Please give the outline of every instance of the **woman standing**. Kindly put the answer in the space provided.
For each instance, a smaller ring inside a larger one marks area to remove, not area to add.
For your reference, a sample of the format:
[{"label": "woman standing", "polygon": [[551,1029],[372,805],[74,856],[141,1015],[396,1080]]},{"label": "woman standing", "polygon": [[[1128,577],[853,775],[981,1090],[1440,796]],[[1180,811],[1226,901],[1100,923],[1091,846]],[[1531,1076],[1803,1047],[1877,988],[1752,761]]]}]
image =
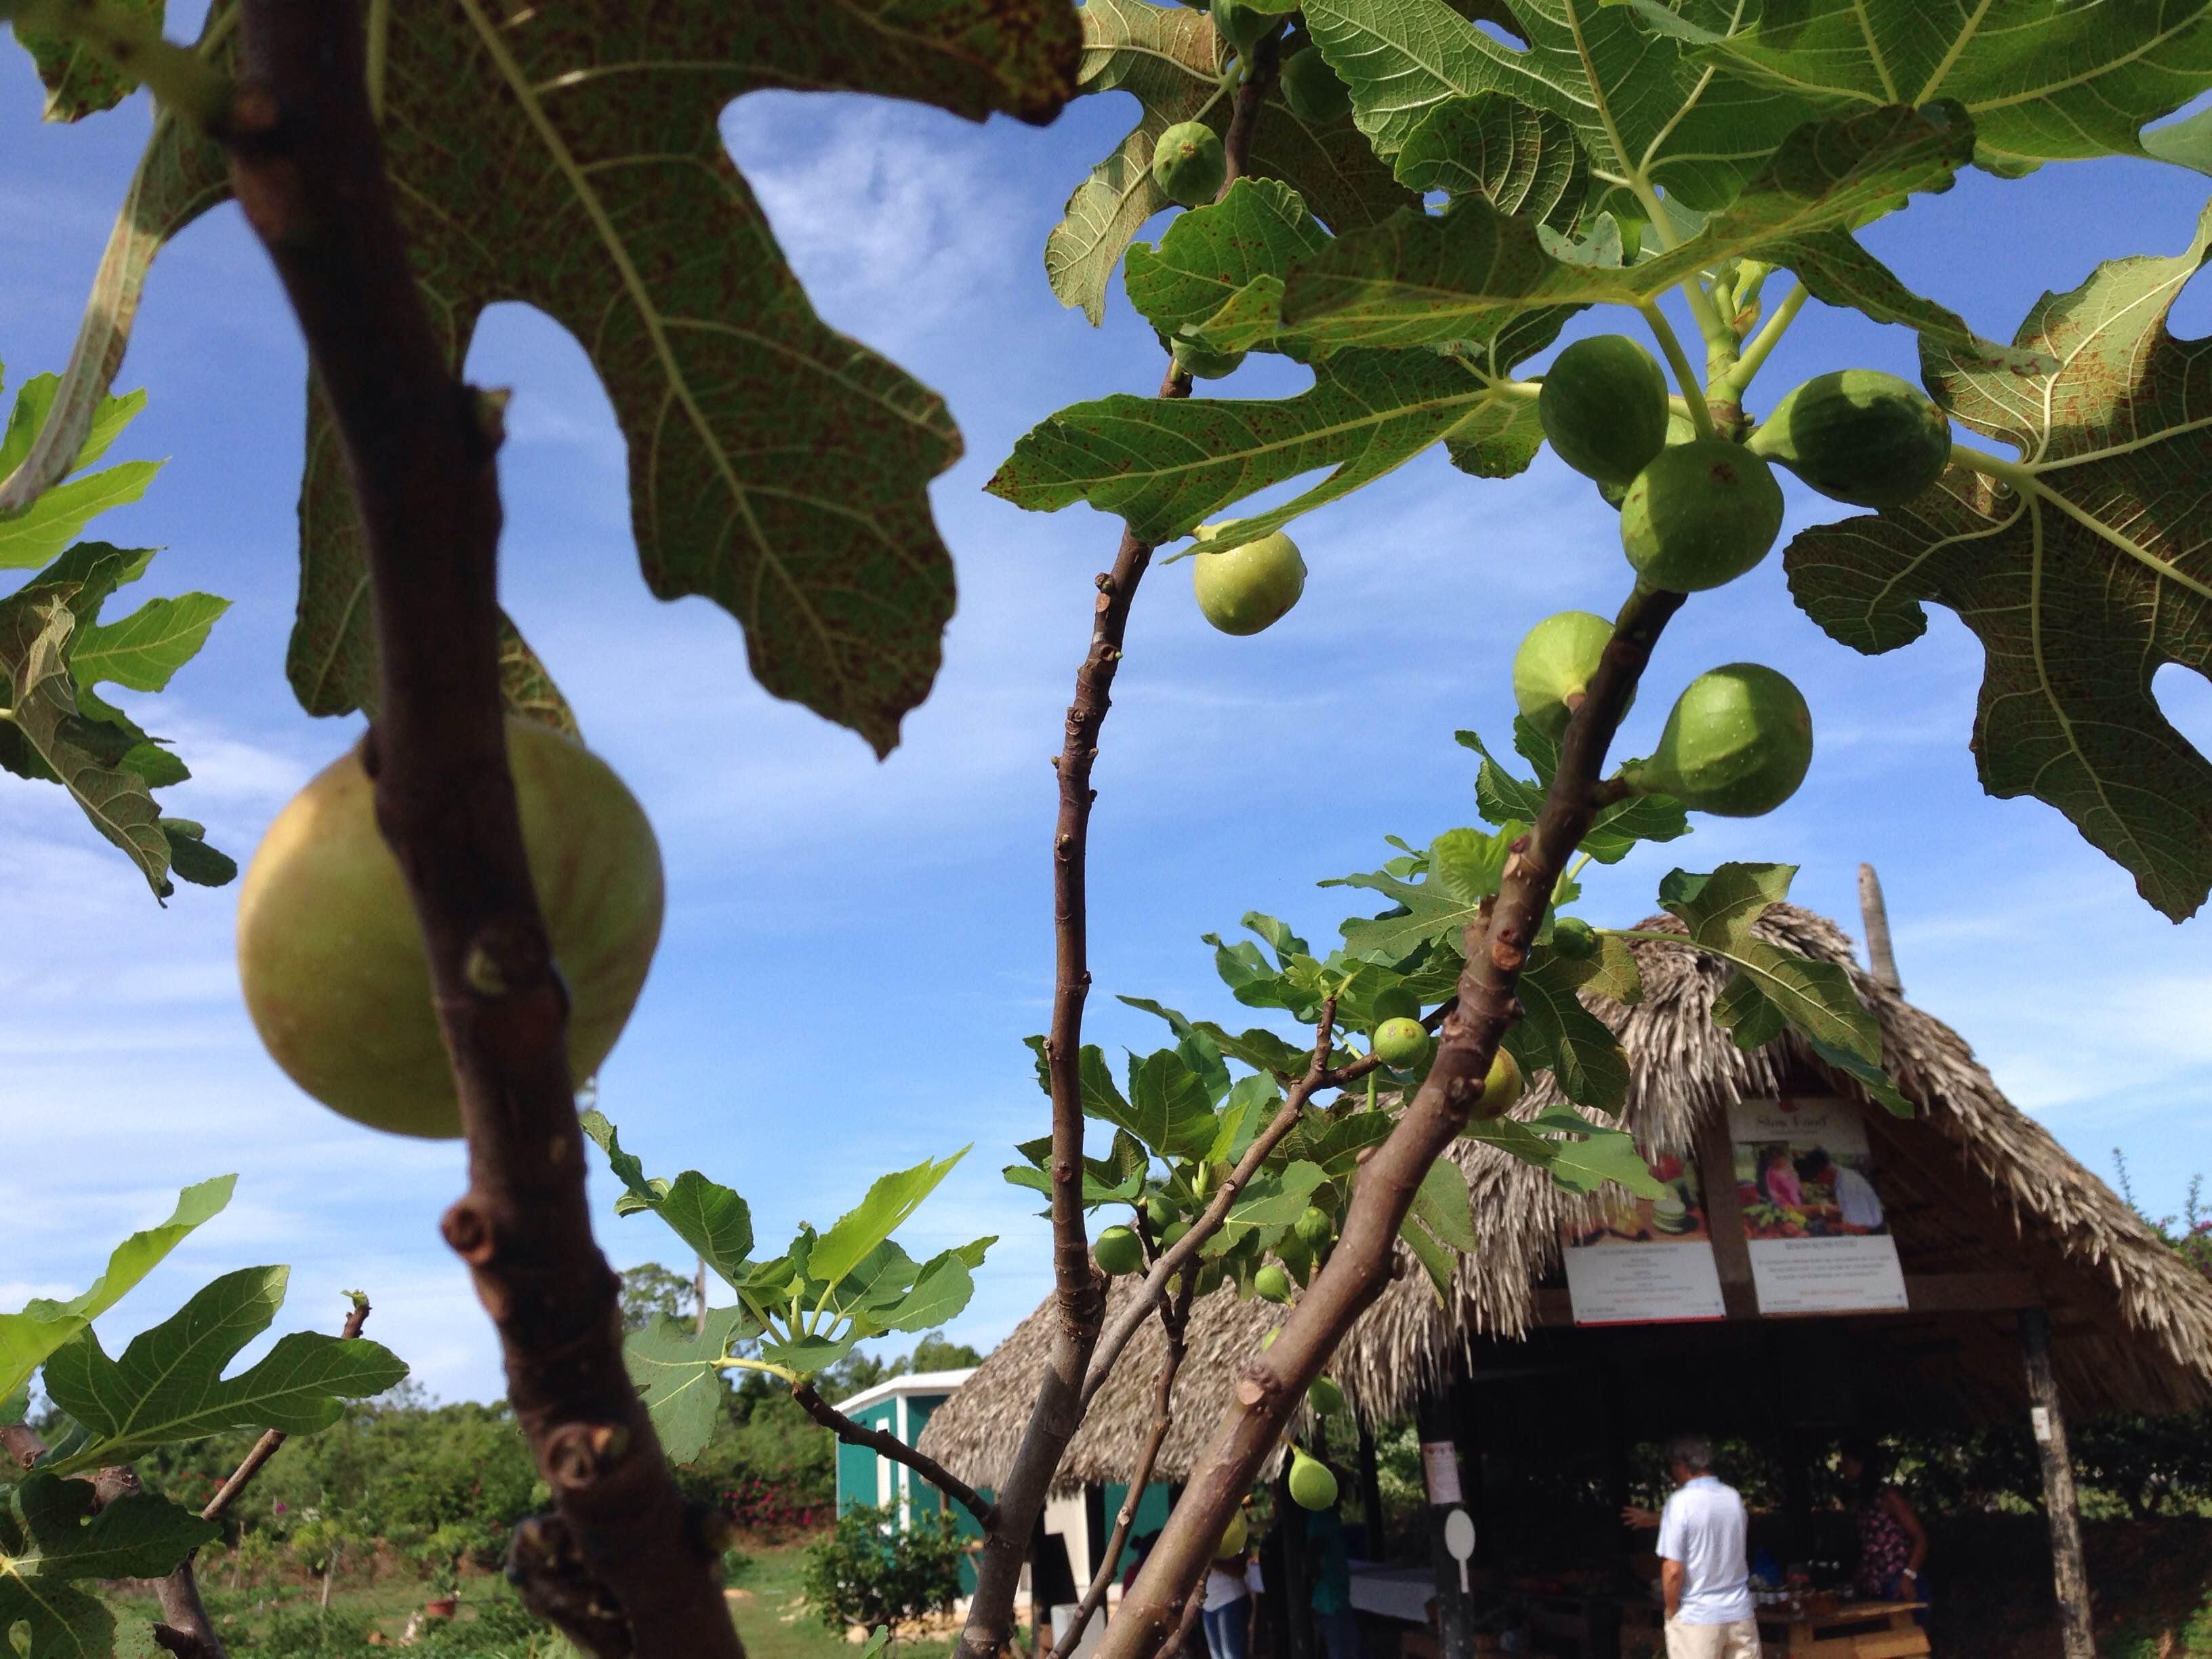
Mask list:
[{"label": "woman standing", "polygon": [[1918,1516],[1900,1491],[1884,1479],[1878,1450],[1870,1440],[1853,1439],[1841,1447],[1838,1466],[1851,1501],[1862,1548],[1856,1585],[1860,1595],[1870,1598],[1925,1602],[1928,1595],[1922,1571],[1928,1548],[1927,1534]]}]

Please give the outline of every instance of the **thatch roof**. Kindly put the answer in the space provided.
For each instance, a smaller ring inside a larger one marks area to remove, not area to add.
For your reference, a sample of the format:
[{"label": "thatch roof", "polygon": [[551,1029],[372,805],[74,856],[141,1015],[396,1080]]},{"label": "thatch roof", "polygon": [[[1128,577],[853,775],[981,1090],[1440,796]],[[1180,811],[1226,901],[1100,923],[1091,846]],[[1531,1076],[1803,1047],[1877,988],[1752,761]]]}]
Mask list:
[{"label": "thatch roof", "polygon": [[[1859,971],[1844,934],[1829,921],[1784,904],[1770,909],[1759,929],[1778,945],[1847,967],[1861,1000],[1879,1016],[1888,1073],[1920,1109],[1908,1122],[1869,1107],[1878,1176],[1907,1273],[2028,1273],[2053,1317],[2053,1359],[2069,1410],[2180,1410],[2212,1399],[2212,1285],[2186,1267],[2117,1195],[2006,1098],[1959,1035]],[[1362,1418],[1376,1421],[1407,1413],[1424,1392],[1470,1370],[1596,1357],[1634,1377],[1633,1395],[1648,1414],[1686,1410],[1712,1424],[1729,1374],[1781,1367],[1849,1381],[1852,1411],[1881,1424],[1907,1415],[1982,1419],[2025,1409],[2012,1316],[1992,1311],[1574,1330],[1540,1329],[1544,1282],[1558,1282],[1562,1224],[1593,1221],[1600,1203],[1563,1193],[1542,1172],[1484,1146],[1462,1141],[1452,1152],[1468,1174],[1483,1249],[1461,1260],[1449,1299],[1441,1304],[1418,1268],[1394,1284],[1348,1339],[1332,1369]],[[1635,945],[1645,994],[1633,1009],[1594,1000],[1589,1006],[1620,1034],[1632,1071],[1625,1121],[1648,1156],[1689,1153],[1700,1121],[1740,1098],[1864,1094],[1792,1035],[1756,1051],[1740,1050],[1709,1016],[1726,969],[1699,953],[1647,943]],[[1049,1301],[1014,1332],[927,1424],[922,1448],[979,1486],[1002,1480],[1028,1415],[1052,1330]],[[1218,1422],[1239,1368],[1280,1311],[1222,1290],[1196,1309],[1160,1477],[1179,1480]],[[1060,1476],[1065,1486],[1124,1479],[1146,1429],[1164,1340],[1155,1321],[1132,1346],[1072,1444]],[[1530,1115],[1559,1099],[1547,1076],[1519,1109]],[[1712,1344],[1734,1340],[1748,1364],[1711,1364]],[[1680,931],[1673,917],[1659,916],[1641,930]]]}]

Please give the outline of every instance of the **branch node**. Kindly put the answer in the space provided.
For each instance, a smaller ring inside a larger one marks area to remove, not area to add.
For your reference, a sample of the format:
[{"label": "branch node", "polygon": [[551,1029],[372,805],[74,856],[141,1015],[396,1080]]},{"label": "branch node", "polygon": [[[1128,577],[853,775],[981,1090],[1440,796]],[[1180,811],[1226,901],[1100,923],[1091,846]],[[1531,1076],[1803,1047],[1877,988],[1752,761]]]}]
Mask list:
[{"label": "branch node", "polygon": [[1501,937],[1492,943],[1489,954],[1493,965],[1503,972],[1516,972],[1526,963],[1528,950],[1520,944],[1510,941]]},{"label": "branch node", "polygon": [[561,1425],[549,1436],[544,1455],[544,1469],[550,1485],[574,1492],[592,1485],[614,1468],[629,1449],[630,1437],[627,1427],[617,1424],[572,1423]]},{"label": "branch node", "polygon": [[471,1266],[482,1267],[492,1260],[496,1251],[496,1243],[489,1218],[473,1199],[465,1198],[451,1206],[441,1220],[441,1232],[451,1248]]}]

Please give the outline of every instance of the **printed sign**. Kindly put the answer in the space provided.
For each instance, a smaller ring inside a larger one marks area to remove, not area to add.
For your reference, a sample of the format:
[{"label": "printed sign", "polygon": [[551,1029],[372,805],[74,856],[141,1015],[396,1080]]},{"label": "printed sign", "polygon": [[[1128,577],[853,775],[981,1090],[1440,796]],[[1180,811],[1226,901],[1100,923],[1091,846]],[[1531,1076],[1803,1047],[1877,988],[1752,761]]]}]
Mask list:
[{"label": "printed sign", "polygon": [[1737,1101],[1729,1109],[1730,1133],[1759,1310],[1768,1314],[1904,1310],[1908,1304],[1901,1268],[1876,1185],[1865,1127],[1856,1103],[1838,1098]]},{"label": "printed sign", "polygon": [[1421,1443],[1421,1455],[1429,1503],[1435,1506],[1451,1506],[1463,1502],[1455,1443],[1449,1441]]},{"label": "printed sign", "polygon": [[1698,1171],[1692,1162],[1669,1156],[1652,1164],[1652,1172],[1668,1190],[1657,1199],[1639,1199],[1613,1185],[1603,1189],[1603,1208],[1591,1224],[1565,1229],[1564,1258],[1574,1322],[1581,1325],[1717,1320],[1726,1317]]}]

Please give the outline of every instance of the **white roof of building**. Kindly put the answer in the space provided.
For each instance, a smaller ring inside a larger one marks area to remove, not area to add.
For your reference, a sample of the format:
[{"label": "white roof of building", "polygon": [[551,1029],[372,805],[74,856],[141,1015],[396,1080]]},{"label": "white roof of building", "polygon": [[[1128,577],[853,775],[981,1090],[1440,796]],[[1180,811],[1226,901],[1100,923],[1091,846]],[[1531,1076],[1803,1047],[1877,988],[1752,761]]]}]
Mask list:
[{"label": "white roof of building", "polygon": [[836,1402],[836,1408],[848,1415],[889,1398],[922,1394],[950,1394],[967,1381],[974,1373],[974,1367],[902,1375],[876,1384],[842,1401]]}]

